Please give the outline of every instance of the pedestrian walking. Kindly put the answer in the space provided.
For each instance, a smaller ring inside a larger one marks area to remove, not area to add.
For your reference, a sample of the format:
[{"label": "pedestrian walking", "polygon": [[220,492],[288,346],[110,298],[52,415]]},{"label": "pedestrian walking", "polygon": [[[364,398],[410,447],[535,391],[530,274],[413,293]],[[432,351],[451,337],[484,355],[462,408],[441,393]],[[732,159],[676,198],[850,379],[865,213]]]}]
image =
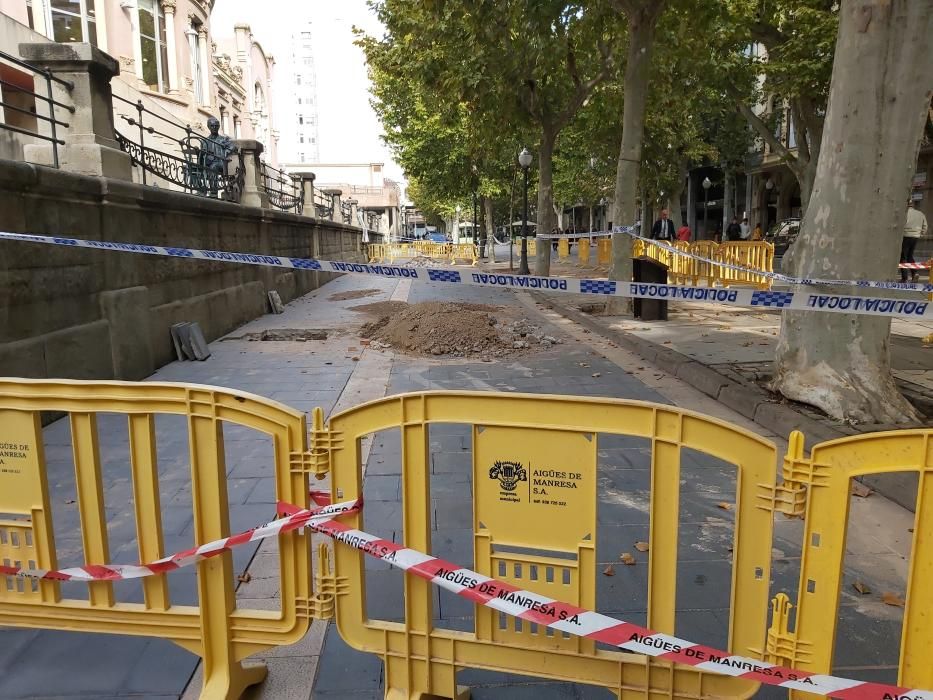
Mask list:
[{"label": "pedestrian walking", "polygon": [[[906,222],[902,239],[900,263],[915,263],[914,253],[918,240],[927,233],[928,225],[925,215],[915,207],[912,198],[908,203]],[[907,282],[908,269],[900,268],[901,282]],[[917,281],[919,277],[919,271],[913,268],[910,272],[911,281]]]},{"label": "pedestrian walking", "polygon": [[735,215],[726,230],[726,236],[729,241],[739,241],[741,238],[741,228]]},{"label": "pedestrian walking", "polygon": [[677,240],[684,242],[689,242],[692,236],[691,231],[689,227],[684,225],[678,229],[677,234]]},{"label": "pedestrian walking", "polygon": [[750,239],[751,233],[751,228],[747,218],[743,218],[743,219],[740,225],[740,234],[741,240],[746,241]]},{"label": "pedestrian walking", "polygon": [[662,209],[660,213],[660,217],[654,224],[651,231],[651,238],[656,240],[669,241],[673,241],[675,237],[675,230],[673,222],[668,217],[668,210]]},{"label": "pedestrian walking", "polygon": [[763,232],[762,227],[760,223],[756,223],[756,225],[752,233],[752,241],[759,241],[763,240]]}]

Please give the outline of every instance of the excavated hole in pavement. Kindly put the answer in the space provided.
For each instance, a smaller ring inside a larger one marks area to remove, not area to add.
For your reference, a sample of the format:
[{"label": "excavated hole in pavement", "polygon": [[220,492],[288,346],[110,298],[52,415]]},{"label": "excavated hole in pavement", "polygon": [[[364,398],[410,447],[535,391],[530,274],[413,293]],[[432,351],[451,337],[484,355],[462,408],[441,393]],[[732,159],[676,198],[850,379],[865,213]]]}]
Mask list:
[{"label": "excavated hole in pavement", "polygon": [[229,336],[222,339],[225,340],[271,341],[292,341],[296,342],[321,341],[328,339],[328,331],[323,329],[269,329],[259,332],[252,332],[237,336]]}]

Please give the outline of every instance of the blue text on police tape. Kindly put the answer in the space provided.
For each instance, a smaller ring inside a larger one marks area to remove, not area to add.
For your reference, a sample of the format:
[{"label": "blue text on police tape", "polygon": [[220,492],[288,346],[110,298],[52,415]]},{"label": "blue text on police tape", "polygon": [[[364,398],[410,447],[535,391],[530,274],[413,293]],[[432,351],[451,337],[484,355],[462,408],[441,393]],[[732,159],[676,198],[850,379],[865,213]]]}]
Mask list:
[{"label": "blue text on police tape", "polygon": [[473,273],[472,278],[473,282],[479,284],[499,286],[509,286],[522,288],[541,289],[567,290],[567,281],[563,279],[497,274],[485,274]]}]

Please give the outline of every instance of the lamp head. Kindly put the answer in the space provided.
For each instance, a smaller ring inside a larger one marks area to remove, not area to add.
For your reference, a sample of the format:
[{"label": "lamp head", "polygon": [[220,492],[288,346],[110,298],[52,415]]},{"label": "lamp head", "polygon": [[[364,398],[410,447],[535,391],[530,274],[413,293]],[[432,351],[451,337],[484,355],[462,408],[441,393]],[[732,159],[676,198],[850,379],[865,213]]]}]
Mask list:
[{"label": "lamp head", "polygon": [[519,164],[523,169],[527,169],[531,165],[533,158],[531,153],[526,149],[528,148],[524,148],[521,152],[518,157]]}]

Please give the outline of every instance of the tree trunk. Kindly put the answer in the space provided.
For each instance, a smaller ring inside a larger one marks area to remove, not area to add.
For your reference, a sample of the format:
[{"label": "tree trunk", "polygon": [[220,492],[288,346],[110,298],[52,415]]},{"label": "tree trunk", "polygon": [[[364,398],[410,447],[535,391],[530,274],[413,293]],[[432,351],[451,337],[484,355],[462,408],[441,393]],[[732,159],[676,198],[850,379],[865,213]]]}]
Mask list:
[{"label": "tree trunk", "polygon": [[[793,256],[792,272],[798,276],[849,279],[886,279],[896,270],[907,197],[933,87],[933,55],[927,43],[933,32],[933,0],[843,0],[829,101],[813,190]],[[890,369],[890,319],[816,312],[784,312],[776,357],[773,387],[789,398],[815,405],[836,419],[857,422],[901,423],[918,419],[916,411],[898,392]],[[851,288],[841,288],[840,293],[852,293]]]},{"label": "tree trunk", "polygon": [[813,191],[818,167],[818,161],[811,160],[802,167],[795,173],[800,187],[802,217],[806,214]]},{"label": "tree trunk", "polygon": [[494,214],[493,205],[493,201],[491,197],[484,197],[483,201],[485,216],[485,238],[488,246],[488,257],[491,262],[495,262],[495,231],[493,215]]},{"label": "tree trunk", "polygon": [[725,233],[729,225],[734,214],[733,211],[734,207],[733,196],[733,174],[729,169],[724,169],[723,211],[722,229],[724,233],[724,241],[725,239]]},{"label": "tree trunk", "polygon": [[[613,226],[629,226],[635,223],[639,180],[645,124],[645,112],[648,94],[652,46],[655,26],[664,3],[660,0],[654,2],[648,1],[647,6],[627,12],[628,26],[628,47],[624,81],[624,97],[622,137],[618,160],[612,212]],[[632,240],[627,234],[613,234],[612,261],[609,276],[611,280],[626,281],[632,280]],[[626,314],[631,312],[632,306],[631,298],[611,297],[606,310],[608,314]]]},{"label": "tree trunk", "polygon": [[675,229],[679,230],[683,225],[682,207],[681,202],[688,172],[689,161],[685,158],[681,158],[678,164],[678,179],[676,184],[670,193],[667,205],[671,219],[674,223]]},{"label": "tree trunk", "polygon": [[[553,164],[553,152],[556,135],[550,128],[543,128],[538,156],[539,175],[538,182],[537,213],[537,226],[536,235],[551,233],[556,224],[556,219],[553,204],[552,168]],[[551,250],[548,239],[538,239],[536,249],[535,274],[539,276],[548,276],[550,269],[550,254]]]}]

